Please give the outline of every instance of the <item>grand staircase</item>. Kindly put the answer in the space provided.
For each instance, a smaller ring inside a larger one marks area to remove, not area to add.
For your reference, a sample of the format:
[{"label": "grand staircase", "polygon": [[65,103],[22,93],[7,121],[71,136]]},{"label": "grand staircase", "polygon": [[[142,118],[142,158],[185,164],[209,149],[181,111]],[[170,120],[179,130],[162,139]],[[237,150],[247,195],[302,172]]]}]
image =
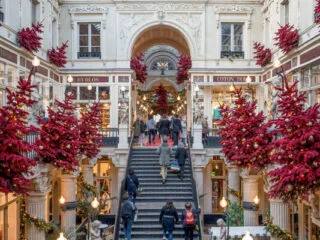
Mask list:
[{"label": "grand staircase", "polygon": [[[162,180],[160,174],[159,157],[156,153],[156,148],[133,148],[130,155],[128,167],[132,168],[139,179],[140,185],[143,189],[143,192],[141,196],[137,196],[136,205],[138,212],[138,220],[133,223],[132,232],[132,239],[142,239],[147,240],[158,239],[162,239],[162,228],[159,222],[160,209],[164,206],[167,200],[172,199],[180,217],[186,201],[190,201],[194,204],[196,203],[193,188],[191,168],[190,164],[186,165],[185,170],[184,179],[180,180],[177,175],[169,170],[166,183],[162,185]],[[183,231],[182,224],[175,224],[174,239],[183,239]],[[120,230],[120,239],[124,239],[123,227],[121,223]],[[195,236],[194,239],[198,239],[198,232],[194,231]]]}]

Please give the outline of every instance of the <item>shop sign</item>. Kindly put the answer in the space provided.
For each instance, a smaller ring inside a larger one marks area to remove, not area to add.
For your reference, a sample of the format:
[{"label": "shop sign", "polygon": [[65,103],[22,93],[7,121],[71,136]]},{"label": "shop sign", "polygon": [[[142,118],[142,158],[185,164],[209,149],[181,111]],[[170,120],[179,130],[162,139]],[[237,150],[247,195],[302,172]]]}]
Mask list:
[{"label": "shop sign", "polygon": [[[213,78],[213,82],[226,82],[230,83],[235,82],[246,82],[246,80],[247,76],[214,76]],[[255,82],[256,81],[255,76],[250,76],[252,82]]]},{"label": "shop sign", "polygon": [[16,63],[17,63],[17,55],[5,49],[0,47],[0,57],[5,59],[11,62]]},{"label": "shop sign", "polygon": [[89,76],[74,76],[73,78],[73,82],[76,83],[96,83],[109,82],[109,77],[107,76],[93,76],[95,77]]}]

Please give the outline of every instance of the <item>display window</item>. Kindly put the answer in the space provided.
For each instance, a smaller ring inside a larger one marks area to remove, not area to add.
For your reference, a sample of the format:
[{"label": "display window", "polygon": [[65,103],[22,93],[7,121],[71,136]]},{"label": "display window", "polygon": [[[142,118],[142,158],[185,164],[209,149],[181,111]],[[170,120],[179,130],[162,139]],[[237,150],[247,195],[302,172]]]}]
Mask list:
[{"label": "display window", "polygon": [[215,157],[214,157],[211,163],[212,167],[211,175],[212,191],[212,213],[222,213],[223,211],[223,207],[222,209],[219,203],[221,199],[222,200],[223,196],[226,196],[226,190],[227,186],[226,179],[227,174],[226,173],[226,166],[221,158],[217,156]]},{"label": "display window", "polygon": [[16,197],[12,194],[8,194],[0,193],[0,240],[5,240],[18,239],[19,230],[18,219],[18,204],[18,198]]}]

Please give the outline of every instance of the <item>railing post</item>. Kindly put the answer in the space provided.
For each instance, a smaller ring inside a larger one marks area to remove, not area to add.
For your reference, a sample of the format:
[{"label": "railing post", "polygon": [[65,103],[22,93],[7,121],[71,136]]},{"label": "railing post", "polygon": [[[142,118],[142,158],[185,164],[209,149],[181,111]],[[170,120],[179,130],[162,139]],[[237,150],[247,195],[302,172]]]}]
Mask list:
[{"label": "railing post", "polygon": [[202,136],[202,125],[200,124],[194,124],[193,127],[193,143],[192,148],[195,149],[203,149]]}]

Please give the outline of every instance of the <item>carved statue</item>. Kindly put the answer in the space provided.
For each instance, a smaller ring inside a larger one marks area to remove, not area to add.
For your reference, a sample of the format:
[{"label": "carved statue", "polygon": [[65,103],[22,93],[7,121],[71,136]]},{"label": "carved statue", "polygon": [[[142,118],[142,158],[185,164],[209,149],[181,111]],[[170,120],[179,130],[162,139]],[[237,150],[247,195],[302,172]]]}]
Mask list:
[{"label": "carved statue", "polygon": [[128,107],[126,102],[122,102],[119,110],[120,112],[120,124],[128,124]]},{"label": "carved statue", "polygon": [[278,101],[280,96],[280,91],[275,88],[280,88],[280,80],[278,77],[273,83],[274,90],[273,91],[271,95],[271,103],[270,112],[273,120],[279,117],[278,105]]},{"label": "carved statue", "polygon": [[221,240],[226,240],[226,235],[227,233],[224,220],[221,218],[217,220],[217,224],[220,228],[220,234],[218,239]]},{"label": "carved statue", "polygon": [[199,102],[197,101],[195,101],[194,108],[194,123],[199,125],[203,122],[201,122],[202,118],[202,114]]},{"label": "carved statue", "polygon": [[248,103],[252,103],[253,99],[252,101],[252,96],[248,93],[244,93],[244,97]]},{"label": "carved statue", "polygon": [[102,240],[101,235],[100,228],[99,228],[101,224],[102,223],[98,220],[96,220],[91,223],[90,234],[92,240]]},{"label": "carved statue", "polygon": [[38,79],[34,79],[32,83],[32,85],[34,85],[37,87],[33,88],[31,95],[32,100],[36,101],[31,107],[30,113],[29,116],[29,124],[31,125],[38,126],[37,119],[39,117],[41,117],[45,115],[45,110],[43,104],[42,99],[39,93],[38,88],[41,82],[42,81]]}]

